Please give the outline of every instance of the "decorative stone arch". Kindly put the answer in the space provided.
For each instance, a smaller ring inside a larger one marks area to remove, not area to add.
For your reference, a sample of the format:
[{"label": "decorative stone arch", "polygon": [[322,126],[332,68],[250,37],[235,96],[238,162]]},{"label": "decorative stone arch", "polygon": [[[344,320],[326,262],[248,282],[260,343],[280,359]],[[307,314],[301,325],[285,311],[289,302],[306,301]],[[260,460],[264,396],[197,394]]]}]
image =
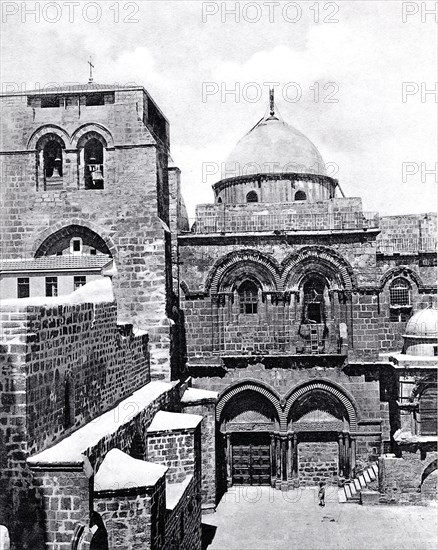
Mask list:
[{"label": "decorative stone arch", "polygon": [[[230,281],[230,275],[234,272],[238,272],[240,268],[245,267],[245,271],[251,273],[258,278],[260,282],[274,291],[278,290],[280,285],[280,280],[279,267],[276,261],[271,257],[253,249],[247,249],[233,252],[221,258],[214,264],[207,277],[205,284],[205,292],[214,294],[220,291],[225,281]],[[251,266],[251,271],[248,270],[248,266]]]},{"label": "decorative stone arch", "polygon": [[64,144],[64,149],[70,142],[70,135],[62,128],[56,125],[47,124],[47,125],[42,126],[35,131],[28,140],[27,147],[28,150],[37,150],[37,144],[45,135],[49,134],[53,134],[60,138]]},{"label": "decorative stone arch", "polygon": [[438,468],[437,459],[435,459],[425,468],[422,474],[421,479],[421,485],[423,485],[423,484],[428,477]]},{"label": "decorative stone arch", "polygon": [[56,223],[39,234],[38,238],[34,242],[31,249],[31,253],[33,257],[38,257],[43,256],[56,240],[62,236],[62,232],[71,232],[72,228],[77,227],[89,230],[102,240],[108,250],[109,255],[115,258],[117,253],[116,247],[112,238],[93,223],[75,218],[70,218]]},{"label": "decorative stone arch", "polygon": [[100,140],[105,148],[114,148],[114,141],[112,135],[108,129],[101,124],[93,123],[87,123],[78,128],[73,134],[71,138],[71,144],[72,148],[80,149],[85,138],[89,134],[93,137]]},{"label": "decorative stone arch", "polygon": [[283,273],[281,279],[281,284],[284,289],[297,289],[302,281],[303,277],[313,270],[323,276],[331,282],[332,286],[336,285],[339,289],[351,291],[357,284],[353,269],[347,260],[337,252],[326,247],[318,246],[306,246],[285,258],[282,263]]},{"label": "decorative stone arch", "polygon": [[425,468],[422,474],[421,478],[420,489],[421,493],[421,497],[423,501],[435,501],[437,497],[436,491],[438,480],[437,459],[435,459]]},{"label": "decorative stone arch", "polygon": [[319,390],[324,391],[332,395],[340,401],[347,411],[351,433],[357,431],[357,416],[356,407],[353,399],[344,389],[339,387],[331,382],[328,382],[321,380],[316,381],[308,381],[291,390],[285,398],[285,405],[283,419],[283,424],[281,424],[281,430],[286,432],[289,415],[294,404],[298,399],[308,392]]},{"label": "decorative stone arch", "polygon": [[279,422],[281,423],[282,412],[280,402],[280,397],[272,388],[260,381],[250,380],[246,380],[237,382],[225,389],[220,396],[216,408],[216,418],[218,422],[220,422],[223,410],[227,403],[238,394],[248,390],[256,392],[262,395],[270,401],[274,407],[277,413]]},{"label": "decorative stone arch", "polygon": [[413,401],[418,399],[424,391],[428,389],[437,387],[437,382],[434,374],[430,374],[420,378],[416,381],[411,393],[411,398]]},{"label": "decorative stone arch", "polygon": [[414,282],[418,289],[423,288],[423,283],[419,275],[414,271],[410,268],[406,266],[397,266],[386,271],[382,277],[381,277],[379,285],[381,290],[391,281],[398,277],[406,278],[411,284]]}]

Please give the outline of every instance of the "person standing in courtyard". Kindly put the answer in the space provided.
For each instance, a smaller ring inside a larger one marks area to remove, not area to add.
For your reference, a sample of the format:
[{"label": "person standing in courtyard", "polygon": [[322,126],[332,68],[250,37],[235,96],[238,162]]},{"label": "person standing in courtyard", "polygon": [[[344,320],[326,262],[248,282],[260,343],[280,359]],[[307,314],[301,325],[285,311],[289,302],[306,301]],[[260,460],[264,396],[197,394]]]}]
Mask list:
[{"label": "person standing in courtyard", "polygon": [[319,498],[319,506],[325,507],[325,483],[322,481],[320,481],[319,484],[318,496]]}]

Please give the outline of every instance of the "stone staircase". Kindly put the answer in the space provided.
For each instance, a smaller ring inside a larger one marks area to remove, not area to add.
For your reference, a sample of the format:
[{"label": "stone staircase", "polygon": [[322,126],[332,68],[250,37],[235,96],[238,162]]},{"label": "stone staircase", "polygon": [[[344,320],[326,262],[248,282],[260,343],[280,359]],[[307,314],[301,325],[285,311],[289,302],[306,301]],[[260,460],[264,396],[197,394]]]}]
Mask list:
[{"label": "stone staircase", "polygon": [[[363,493],[367,493],[367,488],[370,483],[378,479],[378,465],[375,463],[365,469],[359,476],[348,482],[338,490],[338,499],[340,503],[354,502],[358,503],[360,502],[364,503],[364,500],[369,500],[365,498]],[[370,497],[374,496],[375,491],[369,491]],[[369,498],[370,502],[374,500],[373,498]],[[363,498],[361,500],[361,493]]]}]

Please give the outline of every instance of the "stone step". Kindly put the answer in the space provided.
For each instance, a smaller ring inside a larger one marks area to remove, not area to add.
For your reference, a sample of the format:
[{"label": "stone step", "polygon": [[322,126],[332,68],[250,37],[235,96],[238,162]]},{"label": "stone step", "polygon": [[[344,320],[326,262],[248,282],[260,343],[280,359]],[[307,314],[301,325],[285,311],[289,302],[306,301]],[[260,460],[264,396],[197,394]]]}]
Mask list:
[{"label": "stone step", "polygon": [[369,472],[368,474],[368,470],[364,470],[364,474],[363,472],[364,478],[366,483],[369,484],[371,482],[371,478]]},{"label": "stone step", "polygon": [[360,491],[361,490],[361,486],[359,481],[356,477],[353,481],[354,481],[354,484],[357,491]]},{"label": "stone step", "polygon": [[360,499],[361,504],[366,505],[374,505],[379,504],[380,493],[378,491],[364,490],[366,491],[362,491]]},{"label": "stone step", "polygon": [[345,484],[344,487],[344,491],[347,499],[348,499],[352,497],[352,492],[349,484]]},{"label": "stone step", "polygon": [[377,478],[378,474],[378,465],[374,464],[371,467],[373,470]]},{"label": "stone step", "polygon": [[357,494],[357,490],[354,483],[350,483],[348,484],[352,495],[353,496]]},{"label": "stone step", "polygon": [[340,488],[338,491],[338,499],[339,503],[343,503],[347,502],[347,499],[344,488]]},{"label": "stone step", "polygon": [[361,488],[365,488],[366,486],[366,482],[363,474],[362,474],[358,477],[361,487]]},{"label": "stone step", "polygon": [[376,478],[376,474],[372,468],[369,468],[367,471],[371,479],[371,480],[375,480]]}]

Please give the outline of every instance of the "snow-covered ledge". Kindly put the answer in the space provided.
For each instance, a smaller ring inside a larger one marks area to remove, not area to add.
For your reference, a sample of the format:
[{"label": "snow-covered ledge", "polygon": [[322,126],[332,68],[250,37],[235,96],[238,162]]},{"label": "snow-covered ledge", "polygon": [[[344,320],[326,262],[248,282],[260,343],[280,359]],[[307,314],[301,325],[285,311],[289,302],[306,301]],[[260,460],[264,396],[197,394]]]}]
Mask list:
[{"label": "snow-covered ledge", "polygon": [[203,419],[203,417],[199,415],[180,413],[162,411],[158,411],[155,416],[151,424],[147,430],[147,433],[184,430],[193,430],[200,424]]},{"label": "snow-covered ledge", "polygon": [[101,465],[94,478],[94,491],[98,493],[123,491],[142,488],[147,488],[154,487],[159,480],[166,474],[168,468],[162,465],[157,464],[133,458],[127,454],[116,448],[114,448],[107,453]]},{"label": "snow-covered ledge", "polygon": [[192,405],[206,403],[213,403],[217,402],[218,398],[218,392],[207,390],[189,387],[184,393],[181,399],[181,403],[185,405]]},{"label": "snow-covered ledge", "polygon": [[155,381],[144,386],[119,403],[117,406],[89,422],[55,445],[28,458],[27,462],[30,467],[46,466],[51,467],[82,467],[86,458],[84,454],[89,449],[95,447],[103,439],[114,434],[122,427],[133,420],[133,415],[125,413],[132,410],[132,405],[136,404],[136,410],[138,414],[165,393],[171,391],[176,383],[170,383]]}]

